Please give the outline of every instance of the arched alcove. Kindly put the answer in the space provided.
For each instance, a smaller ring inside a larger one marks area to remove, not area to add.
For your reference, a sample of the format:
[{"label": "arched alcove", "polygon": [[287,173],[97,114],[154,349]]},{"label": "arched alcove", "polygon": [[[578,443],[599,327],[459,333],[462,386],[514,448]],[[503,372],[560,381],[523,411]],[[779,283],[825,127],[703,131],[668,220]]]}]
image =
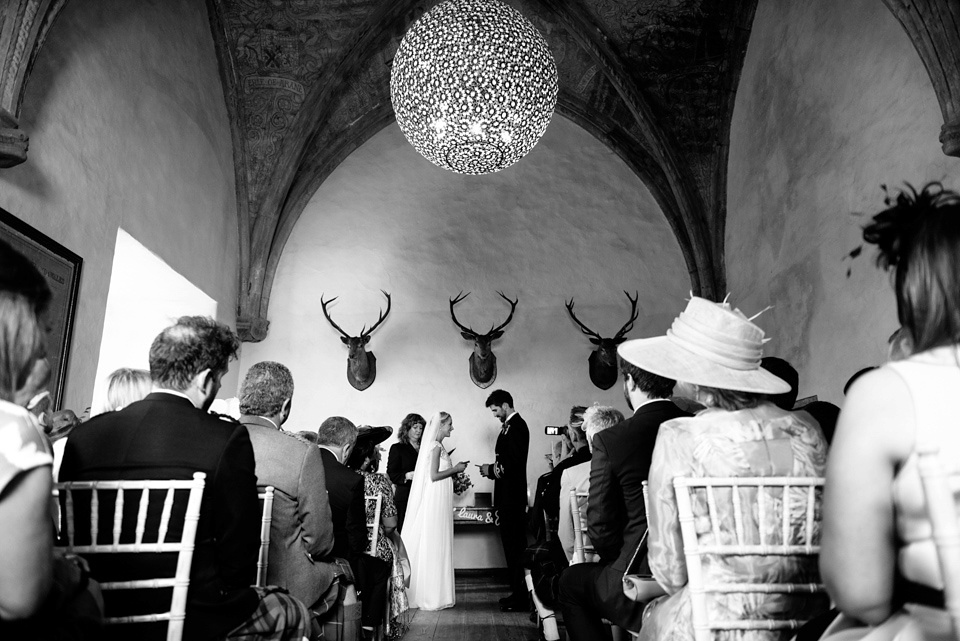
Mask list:
[{"label": "arched alcove", "polygon": [[[544,424],[564,424],[571,405],[599,401],[626,410],[620,385],[604,392],[590,383],[586,361],[593,347],[569,318],[563,301],[574,296],[579,319],[606,337],[615,333],[628,319],[630,306],[622,290],[639,293],[639,317],[631,337],[663,333],[688,294],[689,278],[676,238],[652,196],[632,170],[596,138],[562,116],[556,116],[541,142],[525,160],[502,172],[482,177],[461,176],[439,169],[420,157],[408,144],[395,124],[388,125],[342,162],[311,199],[288,239],[272,288],[269,334],[263,342],[244,345],[240,373],[259,360],[279,360],[291,367],[296,385],[293,411],[286,430],[314,429],[329,415],[344,415],[359,423],[397,426],[405,413],[444,409],[454,415],[455,431],[449,440],[457,458],[477,463],[491,462],[498,425],[483,404],[489,391],[501,387],[512,392],[531,429],[528,480],[547,470],[543,456],[553,438],[543,435]],[[473,293],[457,307],[458,320],[483,333],[505,319],[510,308],[495,291],[520,299],[514,318],[494,347],[500,369],[496,383],[484,391],[470,381],[467,361],[472,349],[451,320],[448,300],[461,290]],[[340,297],[328,310],[344,331],[354,334],[373,323],[385,303],[381,288],[394,296],[391,314],[374,333],[368,347],[378,356],[377,382],[361,393],[346,381],[346,349],[323,315],[319,298]],[[495,566],[499,549],[480,539],[475,550],[457,554],[462,567]],[[492,491],[492,485],[471,468],[477,491]]]}]

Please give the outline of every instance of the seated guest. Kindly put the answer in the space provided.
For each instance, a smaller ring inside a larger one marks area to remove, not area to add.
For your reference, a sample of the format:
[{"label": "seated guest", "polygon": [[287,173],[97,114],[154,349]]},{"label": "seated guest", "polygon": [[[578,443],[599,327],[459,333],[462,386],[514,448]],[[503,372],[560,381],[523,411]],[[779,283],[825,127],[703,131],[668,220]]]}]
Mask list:
[{"label": "seated guest", "polygon": [[820,564],[827,590],[844,616],[840,627],[851,638],[893,638],[887,631],[908,624],[918,639],[951,638],[951,618],[944,609],[943,580],[918,467],[918,449],[935,450],[955,489],[960,472],[960,432],[957,428],[956,398],[960,383],[958,348],[960,333],[960,195],[931,183],[918,194],[901,193],[892,206],[873,217],[862,233],[865,240],[878,246],[878,264],[893,273],[898,314],[911,355],[867,373],[850,388],[842,410],[829,462],[823,513],[824,525]]},{"label": "seated guest", "polygon": [[571,444],[571,454],[562,460],[557,467],[540,477],[537,488],[537,493],[530,519],[537,541],[524,551],[523,565],[530,570],[534,589],[542,604],[552,609],[557,607],[558,582],[561,571],[569,565],[569,559],[564,555],[561,542],[557,535],[557,525],[566,504],[569,517],[569,492],[565,495],[560,491],[561,479],[569,470],[582,465],[589,467],[590,451],[583,427],[585,406],[573,406],[565,433]]},{"label": "seated guest", "polygon": [[[575,544],[571,501],[569,499],[571,490],[578,492],[585,492],[589,490],[590,464],[589,460],[563,470],[560,487],[559,502],[560,506],[558,536],[568,564],[572,559]],[[589,451],[593,452],[593,439],[596,434],[625,420],[623,414],[613,407],[595,405],[586,409],[583,415],[583,428]],[[587,501],[585,496],[581,502],[581,506],[585,506]],[[589,538],[584,534],[585,546]]]},{"label": "seated guest", "polygon": [[366,521],[363,478],[344,465],[355,445],[359,429],[345,417],[334,416],[327,419],[319,426],[317,439],[323,461],[334,532],[333,556],[348,560],[353,570],[357,590],[362,606],[361,622],[365,634],[369,636],[382,621],[385,612],[387,583],[391,574],[391,564],[367,554],[368,536]]},{"label": "seated guest", "polygon": [[[397,530],[398,516],[391,484],[386,476],[377,472],[381,460],[379,444],[389,437],[393,429],[388,426],[381,427],[359,426],[356,444],[345,464],[364,478],[364,495],[369,496],[381,496],[380,520],[378,526],[376,557],[390,564],[391,568],[387,619],[384,633],[386,639],[398,639],[403,636],[409,624],[409,617],[405,615],[409,608],[401,559],[407,559],[404,543]],[[376,505],[369,501],[366,505],[366,523],[372,522],[375,516]]]},{"label": "seated guest", "polygon": [[[762,357],[761,362],[761,367],[790,385],[790,391],[780,394],[773,394],[768,396],[768,400],[781,409],[788,411],[794,411],[798,394],[799,375],[793,366],[786,361],[776,357]],[[831,442],[839,410],[837,406],[831,403],[823,401],[812,401],[796,411],[801,411],[803,420],[816,423],[821,429],[828,444]]]},{"label": "seated guest", "polygon": [[[535,591],[541,602],[549,608],[557,608],[560,574],[571,562],[574,546],[574,536],[570,497],[570,490],[583,491],[587,489],[590,470],[590,457],[585,461],[560,470],[561,478],[557,490],[558,514],[557,518],[558,528],[557,536],[546,542],[534,545],[528,548],[525,555],[525,567],[530,569]],[[587,446],[582,449],[589,455],[592,451],[592,438],[595,434],[624,420],[623,414],[613,408],[601,408],[597,405],[577,412],[582,423],[570,429],[574,444],[578,447],[581,442]],[[588,414],[594,417],[590,424],[587,419]],[[597,409],[601,412],[603,418],[598,418]],[[578,405],[574,410],[582,410]],[[587,505],[584,497],[582,504]]]},{"label": "seated guest", "polygon": [[[254,454],[246,428],[238,423],[222,420],[206,412],[220,388],[220,382],[241,341],[229,328],[207,317],[183,317],[156,337],[148,353],[154,392],[119,411],[102,414],[90,420],[68,438],[60,474],[62,480],[189,479],[198,471],[206,474],[191,570],[184,634],[184,640],[268,638],[299,641],[310,632],[310,616],[302,602],[277,588],[255,588],[261,514],[258,504]],[[140,572],[153,574],[159,568],[169,569],[172,561],[167,555],[113,555],[96,566],[112,580]],[[163,628],[136,633],[138,639],[163,636]],[[159,518],[163,503],[151,503],[148,519]],[[115,634],[130,638],[123,626],[106,630],[122,630]]]},{"label": "seated guest", "polygon": [[796,404],[799,391],[799,375],[796,369],[786,360],[776,357],[769,356],[761,359],[760,367],[764,369],[789,385],[789,390],[783,393],[769,395],[768,400],[781,409],[791,412]]},{"label": "seated guest", "polygon": [[318,448],[281,429],[290,412],[295,384],[289,369],[280,363],[265,361],[254,364],[248,371],[239,392],[240,423],[246,426],[254,452],[258,489],[262,490],[269,485],[275,488],[272,516],[267,583],[280,586],[306,605],[315,618],[327,612],[335,602],[338,593],[337,578],[345,573],[335,562],[326,562],[333,548],[334,537],[322,458]]},{"label": "seated guest", "polygon": [[142,399],[150,393],[152,384],[149,372],[141,369],[121,368],[111,373],[108,378],[107,400],[104,411],[114,411],[122,409],[131,403]]},{"label": "seated guest", "polygon": [[572,454],[573,450],[573,446],[566,429],[560,433],[558,439],[551,444],[550,452],[544,456],[547,461],[550,472],[564,460]]},{"label": "seated guest", "polygon": [[840,412],[840,408],[836,405],[830,402],[817,400],[805,405],[800,411],[805,413],[815,421],[820,427],[828,444],[832,443],[833,437]]},{"label": "seated guest", "polygon": [[603,618],[633,632],[640,629],[643,606],[626,598],[623,592],[622,576],[635,569],[635,560],[645,569],[645,555],[639,550],[647,529],[642,483],[646,480],[660,423],[686,414],[668,399],[673,391],[675,381],[643,370],[621,357],[619,363],[628,406],[635,411],[629,419],[595,435],[591,463],[587,520],[588,535],[600,557],[600,562],[576,564],[563,571],[560,578],[559,599],[570,638],[575,641],[590,641],[606,637],[610,632]]},{"label": "seated guest", "polygon": [[388,457],[387,474],[392,483],[396,486],[395,501],[398,514],[398,531],[402,531],[403,521],[405,514],[421,439],[426,423],[422,416],[411,412],[403,418],[398,433],[398,442],[391,446]]},{"label": "seated guest", "polygon": [[[140,400],[150,393],[152,385],[149,372],[145,370],[125,368],[121,368],[109,374],[108,381],[107,399],[103,412],[118,410],[135,401]],[[74,429],[80,425],[81,421],[72,410],[62,410],[58,412],[46,413],[40,419],[53,445],[54,455],[54,477],[59,479],[59,471],[67,438]]]},{"label": "seated guest", "polygon": [[[784,411],[769,401],[767,396],[787,392],[791,386],[760,366],[764,332],[731,306],[693,297],[665,337],[631,340],[618,347],[622,357],[645,369],[675,379],[708,408],[693,417],[676,418],[661,425],[650,470],[649,485],[650,507],[649,564],[658,586],[650,582],[650,595],[663,591],[669,594],[650,602],[644,614],[640,639],[692,640],[691,606],[673,482],[675,477],[822,476],[826,461],[827,446],[819,427],[803,420],[800,413]],[[712,596],[708,601],[708,617],[717,620],[753,618],[806,619],[824,610],[828,602],[824,598],[778,594],[737,593]],[[813,583],[819,579],[815,559],[805,556],[747,556],[716,558],[704,568],[705,583],[733,576],[748,577],[758,583]],[[718,493],[715,507],[720,516],[720,535],[725,541],[735,538],[732,500],[728,494]],[[705,499],[693,500],[694,519],[701,542],[709,544],[715,536],[708,519]],[[749,630],[736,635],[744,640],[781,640],[791,637],[791,631]],[[791,504],[791,522],[802,523],[806,514],[805,489]],[[768,522],[756,524],[761,530],[779,536],[781,516],[777,510],[767,511]],[[771,504],[779,499],[771,494]]]},{"label": "seated guest", "polygon": [[550,471],[540,476],[538,480],[530,517],[531,529],[536,540],[541,543],[556,533],[560,507],[560,480],[564,471],[576,465],[589,461],[591,456],[582,426],[585,407],[577,405],[572,408],[560,442],[566,441],[569,445],[564,448],[568,454],[556,460]]},{"label": "seated guest", "polygon": [[46,387],[50,373],[45,356],[45,331],[39,319],[48,305],[51,295],[44,278],[28,260],[0,240],[0,639],[24,639],[97,638],[102,606],[95,598],[95,582],[87,582],[85,568],[78,559],[54,552],[54,523],[51,518],[52,453],[36,416],[22,406]]}]

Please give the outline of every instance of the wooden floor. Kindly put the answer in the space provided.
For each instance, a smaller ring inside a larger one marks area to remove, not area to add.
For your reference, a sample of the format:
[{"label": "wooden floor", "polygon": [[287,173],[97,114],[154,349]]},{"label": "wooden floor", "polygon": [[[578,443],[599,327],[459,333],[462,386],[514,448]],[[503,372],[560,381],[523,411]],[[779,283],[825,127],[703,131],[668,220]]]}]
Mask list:
[{"label": "wooden floor", "polygon": [[498,599],[508,594],[507,583],[493,576],[473,574],[462,575],[458,573],[456,581],[456,605],[452,608],[435,612],[416,611],[409,629],[401,641],[528,641],[538,639],[539,635],[535,625],[529,621],[529,613],[503,613],[499,611]]}]

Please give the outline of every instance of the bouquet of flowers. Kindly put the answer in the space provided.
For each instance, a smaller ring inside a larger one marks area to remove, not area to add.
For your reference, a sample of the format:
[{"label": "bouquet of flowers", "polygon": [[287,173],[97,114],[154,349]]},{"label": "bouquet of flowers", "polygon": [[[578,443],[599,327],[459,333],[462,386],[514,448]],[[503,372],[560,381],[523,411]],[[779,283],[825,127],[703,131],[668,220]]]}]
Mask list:
[{"label": "bouquet of flowers", "polygon": [[453,476],[453,490],[455,494],[460,495],[473,486],[470,476],[465,472],[460,472]]}]

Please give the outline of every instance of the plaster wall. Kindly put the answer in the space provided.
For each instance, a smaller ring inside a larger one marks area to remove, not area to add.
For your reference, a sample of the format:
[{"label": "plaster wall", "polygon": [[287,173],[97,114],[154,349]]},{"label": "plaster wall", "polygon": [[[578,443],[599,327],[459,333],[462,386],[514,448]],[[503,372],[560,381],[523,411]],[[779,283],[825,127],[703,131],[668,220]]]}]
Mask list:
[{"label": "plaster wall", "polygon": [[[21,128],[31,136],[28,162],[0,173],[0,205],[84,258],[78,309],[69,363],[65,407],[81,410],[91,404],[118,226],[124,229],[217,302],[221,321],[234,325],[237,296],[238,235],[230,130],[204,3],[183,0],[69,0],[53,26],[29,79],[21,113]],[[226,390],[236,388],[236,368],[224,382]]]},{"label": "plaster wall", "polygon": [[[590,383],[586,361],[593,347],[568,317],[563,300],[574,296],[579,319],[605,336],[612,336],[628,318],[629,304],[622,291],[639,291],[639,317],[631,337],[663,333],[687,297],[689,282],[678,244],[658,206],[640,180],[609,150],[570,121],[556,115],[542,140],[523,161],[499,173],[483,177],[462,176],[436,168],[413,150],[395,124],[385,128],[345,160],[320,188],[300,218],[281,259],[271,295],[269,336],[261,343],[245,345],[241,371],[260,360],[279,360],[291,368],[297,388],[287,430],[315,430],[328,415],[344,415],[358,424],[391,425],[395,430],[408,411],[428,416],[441,409],[452,413],[455,429],[446,446],[456,448],[454,460],[470,460],[474,491],[493,491],[472,465],[492,461],[499,424],[483,405],[489,392],[501,387],[510,391],[531,429],[528,482],[547,470],[544,456],[554,438],[543,435],[545,424],[565,424],[571,405],[599,402],[626,410],[620,384],[604,392]],[[494,345],[499,371],[495,384],[485,391],[472,384],[467,371],[471,347],[451,320],[448,300],[462,290],[472,294],[457,307],[458,320],[482,333],[505,319],[510,308],[495,291],[520,299],[513,321]],[[355,391],[346,381],[346,347],[322,314],[320,298],[340,297],[328,308],[335,322],[354,336],[374,322],[386,303],[381,288],[394,296],[391,314],[373,334],[369,347],[378,357],[376,382],[365,392]],[[500,566],[504,562],[494,530],[481,528],[456,534],[455,566],[462,568]],[[472,491],[459,500],[473,505]]]},{"label": "plaster wall", "polygon": [[738,91],[731,129],[726,246],[727,277],[733,301],[749,314],[773,304],[757,321],[773,339],[764,352],[789,359],[800,372],[800,393],[841,404],[843,383],[858,369],[885,361],[887,336],[898,326],[895,301],[887,276],[873,266],[873,253],[869,248],[855,261],[843,258],[860,243],[865,214],[871,215],[883,208],[882,184],[895,188],[907,181],[918,187],[931,180],[942,180],[947,187],[960,188],[960,160],[943,155],[938,139],[942,118],[934,91],[920,59],[899,23],[880,1],[862,0],[793,2],[789,0],[760,0]]}]

